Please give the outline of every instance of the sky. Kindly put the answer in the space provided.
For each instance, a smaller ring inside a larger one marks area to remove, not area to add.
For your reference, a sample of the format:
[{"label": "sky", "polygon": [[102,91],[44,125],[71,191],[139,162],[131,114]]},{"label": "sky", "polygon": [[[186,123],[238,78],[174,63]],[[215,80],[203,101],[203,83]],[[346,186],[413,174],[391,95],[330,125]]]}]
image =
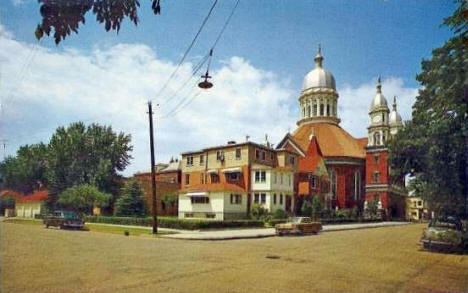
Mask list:
[{"label": "sky", "polygon": [[91,13],[87,13],[85,25],[80,25],[79,33],[69,36],[56,47],[53,38],[46,37],[39,43],[34,36],[34,29],[40,21],[39,4],[34,0],[2,0],[0,12],[0,140],[7,142],[0,149],[0,158],[14,154],[21,145],[48,142],[57,127],[80,121],[111,125],[115,131],[132,134],[133,160],[123,175],[149,170],[150,164],[148,133],[147,100],[154,100],[156,161],[165,162],[183,152],[226,143],[230,140],[244,141],[247,134],[252,141],[263,142],[266,133],[272,143],[278,143],[287,132],[295,129],[299,114],[298,100],[303,77],[314,68],[313,58],[320,42],[326,70],[333,72],[339,93],[338,112],[342,127],[355,137],[367,136],[368,110],[375,93],[375,83],[378,75],[382,76],[383,92],[390,104],[396,94],[398,101],[398,109],[404,120],[411,119],[411,107],[417,95],[419,85],[415,78],[423,58],[430,58],[432,49],[441,46],[453,33],[439,24],[454,11],[455,4],[448,0],[421,1],[417,0],[349,0],[303,1],[241,0],[230,23],[215,49],[210,70],[214,87],[208,90],[197,90],[197,78],[191,78],[193,68],[208,51],[235,4],[235,0],[220,0],[196,42],[175,76],[165,89],[161,89],[178,64],[214,1],[162,1],[162,14],[155,16],[150,9],[151,1],[141,0],[138,27],[125,20],[119,33],[106,32]]}]

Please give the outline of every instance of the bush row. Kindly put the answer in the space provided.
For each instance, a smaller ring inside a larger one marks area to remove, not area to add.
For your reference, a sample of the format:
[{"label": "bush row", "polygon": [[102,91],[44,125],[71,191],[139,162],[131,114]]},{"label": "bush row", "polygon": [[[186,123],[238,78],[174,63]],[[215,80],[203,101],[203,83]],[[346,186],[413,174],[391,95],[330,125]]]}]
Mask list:
[{"label": "bush row", "polygon": [[[189,219],[180,219],[173,217],[158,217],[158,226],[164,228],[182,229],[187,230],[209,229],[226,228],[249,227],[264,227],[264,221],[250,220],[230,220],[220,221]],[[93,223],[102,223],[124,225],[147,226],[152,226],[154,220],[150,217],[143,217],[139,218],[135,217],[122,217],[100,216],[87,216],[85,221]]]}]

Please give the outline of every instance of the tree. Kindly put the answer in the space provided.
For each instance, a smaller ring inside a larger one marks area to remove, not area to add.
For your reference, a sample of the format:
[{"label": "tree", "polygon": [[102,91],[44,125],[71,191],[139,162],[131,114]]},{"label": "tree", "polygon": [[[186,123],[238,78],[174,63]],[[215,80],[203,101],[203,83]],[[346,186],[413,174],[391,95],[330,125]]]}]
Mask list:
[{"label": "tree", "polygon": [[17,157],[8,157],[0,163],[0,169],[1,187],[11,189],[25,193],[31,193],[47,183],[45,174],[46,168],[46,161],[47,147],[43,143],[21,146],[17,152]]},{"label": "tree", "polygon": [[54,201],[54,194],[58,194],[69,187],[85,184],[89,184],[94,186],[106,193],[117,194],[120,188],[121,177],[117,171],[123,171],[129,163],[131,157],[128,153],[133,149],[130,144],[131,136],[121,133],[117,134],[113,132],[111,127],[94,124],[87,127],[81,122],[71,124],[69,127],[59,127],[50,140],[47,158],[48,167],[47,172],[48,186],[51,196],[50,204],[53,205]]},{"label": "tree", "polygon": [[115,212],[117,216],[144,216],[147,214],[147,210],[145,202],[144,193],[140,183],[134,180],[130,180],[124,184],[121,193],[121,197],[117,199],[115,206]]},{"label": "tree", "polygon": [[[113,30],[118,32],[124,19],[127,18],[136,25],[138,24],[138,9],[140,5],[138,0],[41,0],[37,1],[41,3],[39,11],[42,17],[42,21],[37,27],[35,33],[37,39],[41,39],[45,34],[49,36],[53,28],[55,43],[57,44],[72,32],[78,33],[79,23],[85,24],[85,15],[90,11],[96,15],[96,19],[99,23],[103,23],[106,31]],[[152,10],[155,15],[160,14],[160,0],[152,0]]]},{"label": "tree", "polygon": [[104,208],[108,206],[113,195],[99,191],[99,189],[94,186],[87,184],[85,184],[74,187],[68,188],[59,194],[57,202],[60,208],[68,210],[72,210],[80,213],[91,214],[94,207]]}]

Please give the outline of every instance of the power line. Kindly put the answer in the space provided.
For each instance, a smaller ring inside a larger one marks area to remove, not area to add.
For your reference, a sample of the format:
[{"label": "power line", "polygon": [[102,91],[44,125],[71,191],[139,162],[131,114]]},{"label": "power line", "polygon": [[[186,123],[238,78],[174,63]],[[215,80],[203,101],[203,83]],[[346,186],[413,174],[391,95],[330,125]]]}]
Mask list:
[{"label": "power line", "polygon": [[168,85],[169,83],[178,71],[183,62],[195,43],[198,37],[203,29],[209,18],[218,1],[219,0],[215,0],[210,9],[208,13],[205,17],[202,23],[195,36],[186,50],[183,56],[174,70],[165,83],[161,88],[155,96],[159,96]]}]

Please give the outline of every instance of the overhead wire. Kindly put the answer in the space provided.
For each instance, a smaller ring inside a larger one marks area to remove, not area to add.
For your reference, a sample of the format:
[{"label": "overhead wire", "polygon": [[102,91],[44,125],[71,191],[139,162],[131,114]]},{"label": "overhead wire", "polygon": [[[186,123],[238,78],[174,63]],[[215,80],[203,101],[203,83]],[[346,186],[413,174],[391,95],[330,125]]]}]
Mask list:
[{"label": "overhead wire", "polygon": [[[219,0],[215,0],[212,5],[208,13],[205,17],[195,36],[192,40],[189,46],[184,53],[183,56],[172,73],[164,84],[157,93],[156,96],[157,97],[165,90],[169,83],[174,77],[178,71],[183,62],[195,43],[197,39],[204,27],[212,13],[218,1]],[[150,100],[154,100],[156,98],[154,98]]]},{"label": "overhead wire", "polygon": [[[207,73],[210,66],[214,50],[221,38],[232,18],[239,4],[240,0],[237,0],[236,3],[232,9],[230,14],[226,20],[223,26],[213,44],[208,54],[209,58],[207,69]],[[171,114],[175,114],[179,112],[179,109],[181,109],[192,102],[195,98],[199,96],[199,94],[194,96],[193,96],[187,104],[185,104],[178,109],[176,108],[181,105],[186,101],[188,97],[187,96],[183,98],[181,102],[177,104],[179,106],[174,107],[171,111],[164,115],[159,118],[169,117]],[[197,68],[197,70],[193,72],[191,78],[190,76],[189,80],[193,78],[195,72],[199,70],[199,68]],[[171,99],[178,93],[176,92],[169,98]],[[185,86],[186,84],[182,85]],[[202,63],[201,66],[203,65]]]}]

